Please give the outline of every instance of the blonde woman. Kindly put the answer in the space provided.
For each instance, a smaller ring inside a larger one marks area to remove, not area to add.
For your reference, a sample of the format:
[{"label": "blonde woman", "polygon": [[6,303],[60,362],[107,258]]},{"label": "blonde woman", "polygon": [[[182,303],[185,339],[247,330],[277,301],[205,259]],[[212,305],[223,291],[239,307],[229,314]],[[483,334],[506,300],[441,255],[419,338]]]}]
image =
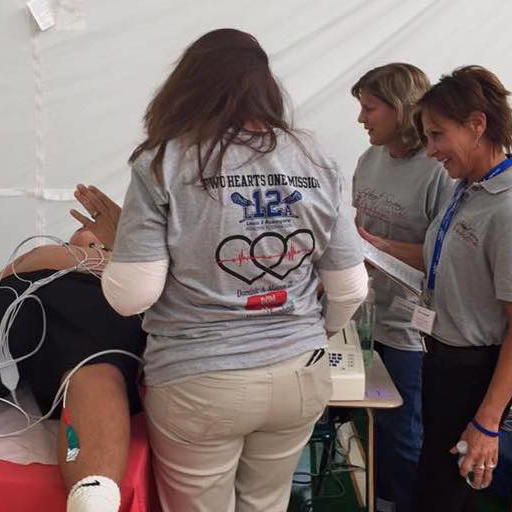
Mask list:
[{"label": "blonde woman", "polygon": [[[428,157],[422,147],[420,136],[413,123],[414,104],[430,87],[429,80],[423,72],[412,64],[392,63],[368,71],[352,88],[351,92],[361,105],[358,121],[367,130],[371,146],[359,159],[353,179],[353,203],[357,210],[356,220],[361,236],[379,248],[418,268],[422,265],[421,251],[425,233],[451,188],[451,181],[440,162]],[[421,411],[421,381],[422,345],[420,333],[410,327],[413,298],[397,285],[378,274],[373,277],[376,296],[376,312],[375,345],[404,400],[404,405],[393,411],[379,413],[377,420],[377,486],[378,506],[382,510],[410,511],[413,486],[422,442]]]}]

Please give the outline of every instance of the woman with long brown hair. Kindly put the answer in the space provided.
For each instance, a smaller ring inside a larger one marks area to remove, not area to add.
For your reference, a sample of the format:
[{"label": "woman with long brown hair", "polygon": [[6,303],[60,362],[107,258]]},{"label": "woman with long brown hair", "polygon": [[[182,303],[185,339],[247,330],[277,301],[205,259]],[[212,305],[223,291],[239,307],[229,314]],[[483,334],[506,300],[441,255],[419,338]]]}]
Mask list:
[{"label": "woman with long brown hair", "polygon": [[[231,28],[209,32],[190,45],[149,106],[145,117],[147,136],[132,154],[132,179],[122,212],[111,262],[104,273],[103,287],[110,304],[124,315],[145,311],[144,326],[149,335],[145,359],[145,398],[159,494],[164,511],[199,511],[282,512],[287,508],[293,472],[302,449],[331,394],[329,367],[324,352],[328,332],[340,330],[365,296],[367,278],[355,229],[341,202],[340,177],[334,165],[321,153],[313,139],[292,129],[285,120],[282,94],[269,68],[268,57],[252,35]],[[321,280],[326,290],[328,302],[325,322],[315,293]]]}]

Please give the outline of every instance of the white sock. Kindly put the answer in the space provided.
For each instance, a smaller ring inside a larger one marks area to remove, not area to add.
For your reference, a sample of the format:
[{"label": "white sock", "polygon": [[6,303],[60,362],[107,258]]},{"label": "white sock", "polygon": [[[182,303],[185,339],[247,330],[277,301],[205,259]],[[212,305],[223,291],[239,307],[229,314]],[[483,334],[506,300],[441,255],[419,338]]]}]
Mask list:
[{"label": "white sock", "polygon": [[68,495],[67,502],[67,512],[118,512],[121,500],[120,490],[117,484],[109,478],[103,476],[91,475],[80,480],[73,486]]}]

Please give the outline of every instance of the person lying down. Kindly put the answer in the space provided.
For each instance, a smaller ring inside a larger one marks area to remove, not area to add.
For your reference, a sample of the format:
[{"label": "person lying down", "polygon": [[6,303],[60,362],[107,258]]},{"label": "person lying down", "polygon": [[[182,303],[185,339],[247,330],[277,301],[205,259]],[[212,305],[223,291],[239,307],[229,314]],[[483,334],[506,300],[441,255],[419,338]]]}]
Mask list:
[{"label": "person lying down", "polygon": [[[3,269],[0,282],[0,343],[6,343],[7,336],[10,355],[14,360],[35,351],[45,330],[44,338],[39,349],[31,356],[18,362],[16,370],[1,370],[0,396],[8,396],[16,383],[16,372],[29,385],[43,415],[51,410],[55,395],[67,375],[71,375],[67,389],[65,414],[59,404],[50,415],[53,419],[62,416],[59,429],[58,458],[62,476],[68,491],[67,512],[114,512],[120,508],[120,484],[126,464],[130,433],[130,414],[140,410],[137,383],[139,361],[122,353],[106,354],[90,359],[74,373],[74,368],[88,357],[105,350],[122,350],[138,357],[143,351],[145,340],[140,316],[122,317],[111,308],[103,296],[99,277],[110,253],[92,232],[82,228],[74,233],[67,244],[41,246],[23,254]],[[24,299],[17,311],[13,304],[28,291],[33,297]]]}]

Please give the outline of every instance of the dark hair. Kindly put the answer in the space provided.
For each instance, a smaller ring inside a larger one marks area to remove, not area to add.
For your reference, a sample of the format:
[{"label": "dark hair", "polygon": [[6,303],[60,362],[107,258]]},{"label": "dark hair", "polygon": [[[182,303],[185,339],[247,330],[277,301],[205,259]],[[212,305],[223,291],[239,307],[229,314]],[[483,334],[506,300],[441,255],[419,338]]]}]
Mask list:
[{"label": "dark hair", "polygon": [[429,79],[423,71],[414,65],[406,63],[390,63],[370,70],[361,77],[351,89],[351,94],[359,100],[362,92],[373,95],[393,108],[397,112],[398,130],[401,140],[410,153],[415,154],[422,146],[421,133],[418,132],[413,118],[415,104],[430,88]]},{"label": "dark hair", "polygon": [[[195,146],[200,179],[204,178],[204,171],[217,145],[219,150],[214,163],[214,173],[220,172],[224,155],[230,144],[241,144],[249,147],[258,153],[268,153],[276,149],[277,139],[273,128],[278,128],[292,135],[290,125],[285,121],[283,95],[269,67],[268,57],[255,38],[250,34],[234,29],[225,28],[208,32],[193,43],[186,49],[176,66],[150,103],[145,113],[144,122],[147,134],[146,138],[133,152],[128,161],[133,162],[143,151],[158,148],[151,166],[159,182],[162,176],[162,163],[166,145],[171,139],[182,138],[187,148]],[[259,132],[244,128],[244,124],[250,121],[257,123]]]},{"label": "dark hair", "polygon": [[415,115],[416,124],[422,133],[421,110],[427,108],[443,116],[462,124],[468,120],[471,113],[476,111],[485,113],[487,121],[486,128],[484,135],[496,147],[504,148],[509,152],[512,145],[512,111],[508,102],[508,97],[510,93],[493,73],[481,66],[472,65],[458,68],[450,75],[445,75],[418,101],[418,110]]}]

